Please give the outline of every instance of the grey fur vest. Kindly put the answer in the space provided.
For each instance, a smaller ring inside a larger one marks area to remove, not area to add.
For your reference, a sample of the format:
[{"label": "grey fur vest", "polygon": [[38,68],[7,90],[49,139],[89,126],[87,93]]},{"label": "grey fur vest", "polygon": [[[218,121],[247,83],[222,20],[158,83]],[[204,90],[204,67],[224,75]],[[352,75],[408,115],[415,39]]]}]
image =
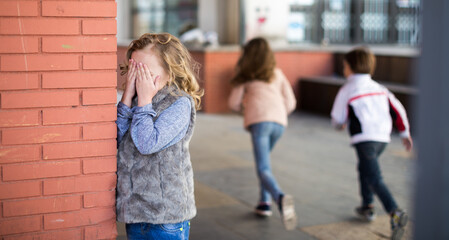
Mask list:
[{"label": "grey fur vest", "polygon": [[192,219],[196,214],[194,194],[193,172],[190,158],[189,147],[189,143],[193,133],[193,129],[196,116],[195,104],[190,96],[186,93],[175,88],[175,86],[165,87],[159,91],[153,99],[153,108],[157,114],[153,120],[157,119],[161,112],[170,106],[181,96],[185,96],[189,98],[191,102],[192,108],[190,124],[185,136],[177,143],[159,152],[147,155],[143,155],[137,150],[128,130],[119,146],[117,158],[118,165],[117,172],[118,177],[117,184],[117,200],[116,204],[118,221],[128,223],[149,223],[156,224],[177,223]]}]

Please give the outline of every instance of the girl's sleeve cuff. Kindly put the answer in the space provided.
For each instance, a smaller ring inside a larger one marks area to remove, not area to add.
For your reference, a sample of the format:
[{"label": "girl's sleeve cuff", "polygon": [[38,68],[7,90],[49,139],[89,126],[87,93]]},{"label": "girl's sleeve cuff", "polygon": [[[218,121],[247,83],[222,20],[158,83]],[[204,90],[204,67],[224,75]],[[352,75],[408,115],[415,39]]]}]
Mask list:
[{"label": "girl's sleeve cuff", "polygon": [[154,117],[155,115],[156,117],[156,113],[153,108],[152,103],[150,103],[142,107],[137,107],[139,106],[133,107],[133,109],[132,110],[134,114],[145,113],[150,115]]},{"label": "girl's sleeve cuff", "polygon": [[408,131],[403,131],[399,133],[399,136],[402,138],[406,138],[410,137],[410,132]]},{"label": "girl's sleeve cuff", "polygon": [[121,102],[119,102],[117,106],[117,110],[120,115],[127,118],[131,118],[133,117],[133,113],[132,109],[128,107],[128,106]]}]

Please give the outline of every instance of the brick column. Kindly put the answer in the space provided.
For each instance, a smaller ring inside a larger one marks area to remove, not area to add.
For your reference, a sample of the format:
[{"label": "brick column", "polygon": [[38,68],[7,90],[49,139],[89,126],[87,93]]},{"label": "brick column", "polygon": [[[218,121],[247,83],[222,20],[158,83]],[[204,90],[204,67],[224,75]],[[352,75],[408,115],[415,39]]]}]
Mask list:
[{"label": "brick column", "polygon": [[1,0],[0,5],[0,203],[0,240],[21,239],[116,239],[115,217],[116,155],[116,106],[116,1],[91,1]]}]

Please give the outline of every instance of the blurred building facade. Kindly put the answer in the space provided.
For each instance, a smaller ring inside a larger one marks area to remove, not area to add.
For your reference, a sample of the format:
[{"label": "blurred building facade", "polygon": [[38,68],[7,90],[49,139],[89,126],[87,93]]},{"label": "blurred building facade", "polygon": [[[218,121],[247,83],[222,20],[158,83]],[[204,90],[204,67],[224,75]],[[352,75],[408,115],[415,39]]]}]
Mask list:
[{"label": "blurred building facade", "polygon": [[[298,108],[327,115],[338,88],[342,85],[342,54],[359,45],[368,45],[377,56],[378,64],[373,78],[387,84],[405,104],[407,109],[417,91],[413,86],[410,71],[419,53],[420,31],[420,0],[279,0],[275,1],[263,0],[139,0],[128,1],[118,0],[118,64],[123,62],[126,49],[131,40],[146,32],[169,32],[177,36],[185,24],[195,24],[203,31],[213,31],[217,33],[220,46],[205,46],[190,49],[195,59],[202,64],[200,79],[205,91],[203,111],[213,113],[228,112],[227,99],[230,89],[229,81],[234,73],[234,68],[240,53],[240,46],[253,37],[262,36],[269,40],[274,50],[279,67],[283,69],[292,85],[299,101]],[[122,85],[124,78],[118,75],[118,86]]]},{"label": "blurred building facade", "polygon": [[[308,43],[323,44],[385,44],[409,46],[415,46],[419,43],[420,7],[420,0],[279,0],[275,2],[266,0],[232,0],[224,1],[210,0],[137,0],[127,1],[119,0],[119,16],[122,28],[119,24],[119,39],[125,39],[136,38],[147,32],[168,32],[177,36],[184,25],[193,24],[205,31],[217,31],[221,37],[219,41],[223,44],[238,44],[256,36],[263,36],[269,39],[274,36],[279,37],[288,44]],[[238,36],[232,39],[226,38],[227,35]]]}]

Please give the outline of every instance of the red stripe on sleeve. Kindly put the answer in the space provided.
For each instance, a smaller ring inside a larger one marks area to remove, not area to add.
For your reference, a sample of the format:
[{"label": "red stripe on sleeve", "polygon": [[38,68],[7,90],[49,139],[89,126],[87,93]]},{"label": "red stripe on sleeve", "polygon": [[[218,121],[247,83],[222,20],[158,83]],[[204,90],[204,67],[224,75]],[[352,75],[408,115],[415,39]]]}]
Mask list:
[{"label": "red stripe on sleeve", "polygon": [[397,127],[399,131],[403,131],[407,129],[405,128],[404,119],[403,121],[402,117],[399,112],[394,106],[390,100],[389,99],[389,103],[391,107],[396,114],[396,118],[394,123],[396,127]]},{"label": "red stripe on sleeve", "polygon": [[386,93],[384,92],[377,92],[373,93],[369,93],[356,96],[349,99],[349,103],[360,98],[361,98],[369,96],[382,95],[386,95]]}]

